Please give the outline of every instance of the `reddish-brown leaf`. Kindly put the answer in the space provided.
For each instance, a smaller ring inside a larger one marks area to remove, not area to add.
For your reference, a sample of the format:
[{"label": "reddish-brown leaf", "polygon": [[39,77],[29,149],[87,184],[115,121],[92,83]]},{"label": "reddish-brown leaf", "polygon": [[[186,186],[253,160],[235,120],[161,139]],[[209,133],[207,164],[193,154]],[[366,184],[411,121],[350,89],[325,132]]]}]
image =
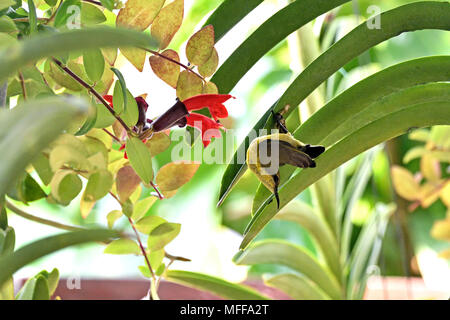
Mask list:
[{"label": "reddish-brown leaf", "polygon": [[121,201],[124,202],[129,199],[129,198],[133,193],[139,185],[141,181],[140,177],[139,177],[131,166],[125,166],[120,169],[117,173],[116,180],[116,186],[117,192]]},{"label": "reddish-brown leaf", "polygon": [[[176,88],[178,79],[180,72],[180,66],[173,62],[159,56],[154,55],[149,58],[150,65],[154,73],[162,80],[174,88]],[[176,51],[168,49],[163,52],[162,51],[162,55],[171,59],[175,61],[179,62],[179,57]]]}]

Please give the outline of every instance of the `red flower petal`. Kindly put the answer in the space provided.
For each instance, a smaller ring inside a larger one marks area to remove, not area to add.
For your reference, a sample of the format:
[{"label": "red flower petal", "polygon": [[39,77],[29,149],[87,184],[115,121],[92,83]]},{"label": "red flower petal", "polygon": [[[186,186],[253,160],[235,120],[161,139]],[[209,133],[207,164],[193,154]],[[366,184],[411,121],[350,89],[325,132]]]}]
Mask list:
[{"label": "red flower petal", "polygon": [[105,95],[104,94],[103,99],[108,102],[112,109],[113,107],[113,96],[111,95]]},{"label": "red flower petal", "polygon": [[228,117],[228,112],[226,107],[222,104],[231,98],[235,98],[231,95],[217,94],[202,94],[200,95],[194,96],[183,101],[188,111],[192,111],[201,109],[207,107],[209,110],[213,118],[216,120],[219,118],[224,118]]},{"label": "red flower petal", "polygon": [[210,118],[200,114],[195,113],[191,113],[187,118],[187,125],[194,127],[200,130],[202,134],[202,141],[205,148],[208,146],[212,138],[216,138],[221,137],[221,133],[219,129],[223,126]]}]

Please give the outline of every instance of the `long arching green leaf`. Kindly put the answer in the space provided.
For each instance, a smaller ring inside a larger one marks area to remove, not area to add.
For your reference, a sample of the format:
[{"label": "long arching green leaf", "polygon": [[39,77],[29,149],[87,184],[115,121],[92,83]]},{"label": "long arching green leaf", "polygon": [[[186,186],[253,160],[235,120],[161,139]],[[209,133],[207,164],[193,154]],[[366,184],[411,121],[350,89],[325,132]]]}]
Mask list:
[{"label": "long arching green leaf", "polygon": [[286,266],[302,274],[318,286],[333,299],[342,299],[340,286],[333,274],[325,267],[320,264],[317,259],[301,247],[283,240],[263,240],[254,244],[244,251],[240,251],[233,259],[238,265],[269,264],[277,264]]},{"label": "long arching green leaf", "polygon": [[0,258],[0,286],[15,272],[24,266],[46,255],[70,246],[88,242],[105,241],[120,236],[117,232],[111,230],[97,229],[98,230],[75,231],[48,237],[34,242],[23,247],[11,253]]},{"label": "long arching green leaf", "polygon": [[215,34],[215,41],[217,42],[232,28],[248,14],[260,4],[265,0],[248,0],[244,1],[240,0],[225,0],[211,15],[203,26],[209,25],[213,25]]},{"label": "long arching green leaf", "polygon": [[0,82],[26,64],[37,60],[46,57],[74,51],[86,50],[105,47],[129,47],[155,48],[157,44],[151,37],[141,32],[128,29],[101,27],[94,27],[96,28],[80,29],[57,33],[47,33],[27,39],[5,49],[0,51]]},{"label": "long arching green leaf", "polygon": [[253,289],[246,286],[225,281],[225,280],[204,274],[193,272],[174,270],[169,270],[165,275],[165,279],[172,282],[177,283],[198,289],[210,292],[222,298],[233,300],[266,300],[269,298],[262,295]]},{"label": "long arching green leaf", "polygon": [[298,0],[291,3],[279,11],[266,21],[241,44],[216,72],[211,81],[217,85],[221,93],[229,93],[238,82],[250,69],[255,63],[275,46],[289,35],[310,21],[349,0]]},{"label": "long arching green leaf", "polygon": [[316,213],[315,213],[313,208],[306,204],[298,201],[293,202],[278,214],[275,216],[278,219],[295,222],[302,226],[311,234],[319,248],[318,248],[325,258],[327,264],[338,280],[340,279],[341,273],[340,260],[337,242],[331,230],[323,219]]},{"label": "long arching green leaf", "polygon": [[[404,32],[426,29],[435,29],[450,30],[450,3],[444,2],[427,1],[413,3],[399,7],[381,14],[382,29],[369,29],[366,23],[363,23],[337,42],[314,61],[297,77],[274,106],[268,110],[253,128],[252,132],[257,132],[263,128],[269,128],[273,126],[270,110],[280,111],[287,105],[292,106],[285,115],[286,116],[291,112],[313,91],[324,81],[347,63],[368,49],[386,40],[394,37]],[[237,154],[245,154],[249,144],[247,136],[236,152],[233,162],[227,166],[222,181],[219,198],[219,206],[231,190],[234,185],[246,169],[245,163],[236,164]]]},{"label": "long arching green leaf", "polygon": [[85,114],[88,108],[86,103],[77,99],[67,99],[57,97],[28,101],[29,102],[18,106],[11,110],[5,109],[0,109],[0,150],[9,150],[3,153],[0,168],[0,196],[4,195],[8,189],[18,176],[25,168],[39,153],[43,149],[60,135],[69,123]]},{"label": "long arching green leaf", "polygon": [[[294,136],[301,141],[313,144],[320,144],[328,147],[344,137],[355,129],[355,119],[371,119],[380,115],[369,110],[369,106],[375,102],[379,101],[384,97],[409,87],[431,82],[446,81],[450,80],[450,56],[436,56],[416,59],[401,63],[385,69],[359,82],[329,102],[304,123],[294,132]],[[263,186],[258,188],[253,201],[252,213],[256,212],[272,193]],[[414,89],[410,92],[419,99],[428,99],[430,95],[423,95],[434,88],[438,91],[440,87],[424,87]],[[280,169],[281,177],[286,177],[284,183],[297,168],[286,166]]]},{"label": "long arching green leaf", "polygon": [[[345,162],[362,152],[382,142],[393,138],[406,132],[411,128],[432,126],[433,125],[446,125],[450,124],[450,100],[445,100],[440,102],[432,102],[412,105],[390,114],[370,123],[356,131],[339,142],[329,149],[316,160],[317,167],[310,170],[303,170],[289,180],[279,191],[280,203],[280,209],[310,185]],[[272,203],[261,206],[260,210],[254,215],[246,230],[244,239],[241,244],[241,248],[245,248],[273,217],[278,211],[276,202],[272,200]]]},{"label": "long arching green leaf", "polygon": [[284,273],[268,278],[264,279],[264,283],[269,286],[274,287],[280,290],[288,295],[292,298],[296,300],[330,300],[331,298],[327,295],[319,288],[313,283],[304,277],[303,276],[291,273]]}]

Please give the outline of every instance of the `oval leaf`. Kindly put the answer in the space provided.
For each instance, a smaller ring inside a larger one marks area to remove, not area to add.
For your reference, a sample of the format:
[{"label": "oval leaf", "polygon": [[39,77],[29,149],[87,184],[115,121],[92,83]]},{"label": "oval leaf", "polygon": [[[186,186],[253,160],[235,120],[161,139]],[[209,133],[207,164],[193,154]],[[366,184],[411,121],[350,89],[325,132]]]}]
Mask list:
[{"label": "oval leaf", "polygon": [[125,7],[120,10],[117,16],[116,25],[120,27],[124,27],[136,29],[142,31],[146,29],[153,21],[160,11],[164,4],[165,0],[128,0],[125,5]]},{"label": "oval leaf", "polygon": [[164,49],[168,46],[170,42],[182,24],[184,11],[184,0],[175,0],[163,8],[155,19],[152,25],[151,30],[151,34],[155,39],[159,41],[159,48]]},{"label": "oval leaf", "polygon": [[149,150],[142,141],[135,137],[131,137],[126,144],[126,151],[131,164],[133,168],[138,175],[145,184],[149,184],[153,177],[152,161],[151,154]]},{"label": "oval leaf", "polygon": [[211,25],[209,25],[204,27],[193,35],[188,41],[186,48],[186,55],[190,63],[199,66],[207,62],[213,52],[215,40],[214,37],[214,27]]},{"label": "oval leaf", "polygon": [[182,101],[193,96],[197,95],[202,93],[203,85],[202,79],[201,79],[196,75],[190,71],[184,70],[179,75],[176,88],[176,93],[178,98]]},{"label": "oval leaf", "polygon": [[192,179],[200,164],[199,163],[177,162],[173,162],[163,166],[158,172],[156,178],[156,183],[161,191],[172,191],[176,190]]},{"label": "oval leaf", "polygon": [[[149,59],[150,65],[154,73],[162,80],[174,88],[178,87],[177,86],[178,78],[180,74],[180,66],[177,64],[161,57],[156,55],[152,55]],[[162,55],[167,57],[173,60],[178,62],[180,61],[178,53],[174,50],[168,49],[161,53]]]}]

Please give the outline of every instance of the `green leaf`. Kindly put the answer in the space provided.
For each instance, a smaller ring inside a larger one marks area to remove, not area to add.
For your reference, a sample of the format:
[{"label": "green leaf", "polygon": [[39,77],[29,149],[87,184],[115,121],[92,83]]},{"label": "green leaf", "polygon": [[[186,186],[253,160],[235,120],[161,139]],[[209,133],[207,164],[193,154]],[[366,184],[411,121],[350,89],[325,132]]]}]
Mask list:
[{"label": "green leaf", "polygon": [[11,110],[0,110],[0,148],[9,151],[3,155],[1,168],[0,169],[0,196],[4,194],[19,175],[25,168],[36,156],[40,151],[56,138],[69,123],[86,112],[86,105],[75,99],[49,98],[36,101],[29,101],[25,104],[17,107]]},{"label": "green leaf", "polygon": [[4,33],[8,33],[17,31],[17,28],[14,22],[10,17],[5,15],[5,16],[0,17],[0,32]]},{"label": "green leaf", "polygon": [[317,17],[350,0],[303,0],[301,1],[294,1],[279,11],[266,21],[244,41],[222,65],[211,80],[218,86],[220,93],[228,93],[255,63],[275,46],[290,34]]},{"label": "green leaf", "polygon": [[29,16],[30,34],[31,35],[32,35],[37,32],[37,21],[36,8],[33,0],[28,0]]},{"label": "green leaf", "polygon": [[210,292],[225,299],[236,300],[268,300],[268,297],[262,295],[255,290],[246,286],[225,281],[219,278],[199,273],[175,270],[168,270],[165,274],[165,279],[172,282],[184,285],[201,290]]},{"label": "green leaf", "polygon": [[198,65],[198,66],[204,64],[209,58],[213,52],[215,40],[214,39],[214,27],[210,25],[204,27],[193,35],[189,39],[186,46],[186,56],[191,64]]},{"label": "green leaf", "polygon": [[85,71],[90,80],[95,83],[99,81],[102,77],[104,71],[105,65],[105,60],[102,53],[100,49],[95,50],[90,50],[83,53],[83,63]]},{"label": "green leaf", "polygon": [[152,158],[168,149],[171,143],[171,140],[169,136],[164,132],[160,132],[158,133],[154,133],[150,139],[145,143],[146,145],[149,149],[152,156]]},{"label": "green leaf", "polygon": [[[67,27],[68,22],[69,18],[75,18],[76,15],[81,13],[81,1],[79,0],[66,0],[64,1],[63,1],[58,9],[54,19],[54,26],[57,28],[63,27]],[[74,10],[75,6],[79,10]]]},{"label": "green leaf", "polygon": [[131,127],[135,126],[138,121],[139,115],[139,111],[137,103],[135,99],[129,91],[127,89],[127,101],[126,106],[127,104],[126,110],[120,114],[121,117],[127,125]]},{"label": "green leaf", "polygon": [[[439,29],[448,30],[450,26],[447,18],[450,5],[446,3],[428,1],[413,3],[382,13],[381,18],[383,25],[383,29],[368,29],[366,23],[363,23],[340,40],[305,68],[303,72],[296,78],[276,104],[275,111],[280,111],[287,105],[292,106],[285,115],[286,116],[315,89],[324,81],[347,63],[371,47],[376,45],[403,32],[425,29]],[[250,51],[254,48],[260,51],[258,43],[266,43],[266,28],[277,28],[267,23],[283,12],[286,7],[265,23],[251,36],[240,47],[219,69],[211,80],[219,87],[220,92],[227,93],[245,73],[266,51],[255,54],[255,60],[248,58],[254,56]],[[232,182],[236,182],[246,168],[244,164],[239,164],[235,162],[227,167],[222,183],[219,204],[223,201],[233,186]],[[272,123],[270,108],[253,128],[252,132],[257,132],[263,128],[271,128]],[[306,12],[311,13],[308,2],[317,2],[313,1],[297,1],[289,5],[305,5],[309,6],[297,12]],[[246,137],[243,144],[239,148],[236,154],[245,154],[248,144],[248,137]],[[243,59],[248,62],[248,66],[238,63],[240,71],[236,68],[236,61]],[[321,1],[321,5],[313,5],[313,11],[323,6]],[[328,5],[340,1],[323,1]],[[287,21],[297,21],[302,20],[297,17]],[[286,24],[280,21],[280,27]]]},{"label": "green leaf", "polygon": [[82,182],[76,173],[69,170],[61,170],[56,172],[50,184],[52,196],[59,202],[64,205],[69,204],[80,192],[82,188]]},{"label": "green leaf", "polygon": [[116,120],[116,119],[110,112],[103,104],[96,104],[95,106],[97,111],[97,115],[94,127],[97,128],[106,128],[112,125]]},{"label": "green leaf", "polygon": [[330,300],[331,298],[327,295],[319,288],[313,283],[306,278],[300,275],[289,273],[283,273],[275,276],[264,279],[264,283],[269,286],[274,287],[280,290],[288,295],[292,298],[296,300]]},{"label": "green leaf", "polygon": [[53,56],[67,52],[103,48],[124,46],[122,47],[133,46],[154,49],[155,42],[152,38],[140,32],[135,31],[104,27],[96,27],[87,29],[71,30],[66,32],[50,33],[43,33],[34,37],[25,40],[12,47],[10,50],[14,50],[15,54],[11,54],[9,50],[5,52],[0,51],[0,81],[5,80],[8,76],[13,74],[20,68],[29,63],[48,56]]},{"label": "green leaf", "polygon": [[127,109],[127,104],[128,100],[124,97],[127,97],[127,89],[125,80],[122,74],[119,70],[115,68],[111,68],[111,69],[114,73],[118,79],[118,81],[116,81],[114,89],[113,104],[116,112],[120,114],[121,113],[125,110]]},{"label": "green leaf", "polygon": [[80,136],[84,135],[88,132],[93,128],[97,121],[97,114],[98,114],[96,105],[90,104],[86,120],[85,121],[81,127],[75,134],[75,136]]},{"label": "green leaf", "polygon": [[342,299],[341,289],[339,283],[331,272],[317,261],[315,257],[303,248],[283,240],[266,240],[255,243],[245,251],[239,252],[233,259],[237,265],[268,264],[279,264],[290,268],[302,274],[316,284],[333,299]]},{"label": "green leaf", "polygon": [[276,215],[277,219],[295,222],[305,228],[313,237],[333,274],[339,279],[341,271],[337,242],[331,230],[323,219],[318,214],[314,212],[313,208],[302,202],[298,201],[293,201]]},{"label": "green leaf", "polygon": [[84,25],[93,25],[102,23],[106,21],[106,18],[101,9],[100,9],[95,5],[86,2],[82,2],[81,5],[81,23]]},{"label": "green leaf", "polygon": [[224,0],[220,6],[213,12],[204,25],[213,25],[215,32],[215,41],[217,42],[231,29],[249,13],[264,1],[262,0],[246,0],[245,5],[243,5],[240,1],[232,0]]},{"label": "green leaf", "polygon": [[18,293],[15,300],[50,300],[50,294],[49,289],[48,282],[45,276],[39,274],[32,278],[27,280],[27,281]]},{"label": "green leaf", "polygon": [[130,239],[119,239],[113,241],[105,248],[104,253],[111,254],[135,254],[137,255],[141,253],[140,249],[137,243],[134,241]]},{"label": "green leaf", "polygon": [[113,0],[100,0],[101,4],[106,8],[111,11],[114,9],[115,5],[115,1]]},{"label": "green leaf", "polygon": [[[373,121],[349,135],[330,148],[316,160],[317,167],[310,170],[303,170],[283,185],[279,192],[280,200],[280,208],[284,207],[286,204],[310,185],[345,162],[362,152],[382,142],[390,139],[407,132],[410,127],[420,127],[444,124],[448,124],[450,120],[450,108],[447,108],[449,100],[441,102],[434,102],[405,106],[399,110]],[[261,207],[253,217],[247,229],[241,248],[245,248],[249,243],[270,220],[276,214],[277,210],[275,202]],[[323,125],[328,126],[324,122]]]},{"label": "green leaf", "polygon": [[158,250],[162,249],[175,238],[179,233],[182,225],[175,223],[167,223],[167,222],[159,225],[150,232],[148,240],[148,247],[151,251],[154,250]]},{"label": "green leaf", "polygon": [[24,266],[29,264],[39,258],[67,247],[83,243],[105,241],[118,236],[117,232],[101,229],[95,229],[91,230],[69,232],[44,238],[27,245],[10,254],[0,257],[0,264],[2,267],[0,270],[0,286],[15,272]]},{"label": "green leaf", "polygon": [[137,138],[131,137],[126,144],[126,151],[131,164],[133,168],[138,175],[145,184],[149,184],[153,177],[152,161],[150,152],[143,142]]},{"label": "green leaf", "polygon": [[88,201],[94,201],[98,200],[102,198],[108,194],[113,184],[113,175],[107,170],[101,170],[96,172],[95,172],[90,175],[88,181],[85,191],[83,195],[84,199]]},{"label": "green leaf", "polygon": [[15,4],[15,1],[11,0],[0,0],[0,10],[7,8]]},{"label": "green leaf", "polygon": [[153,22],[151,28],[151,35],[160,42],[159,47],[161,50],[166,48],[169,44],[181,25],[183,20],[184,8],[184,0],[175,0],[163,8]]}]

